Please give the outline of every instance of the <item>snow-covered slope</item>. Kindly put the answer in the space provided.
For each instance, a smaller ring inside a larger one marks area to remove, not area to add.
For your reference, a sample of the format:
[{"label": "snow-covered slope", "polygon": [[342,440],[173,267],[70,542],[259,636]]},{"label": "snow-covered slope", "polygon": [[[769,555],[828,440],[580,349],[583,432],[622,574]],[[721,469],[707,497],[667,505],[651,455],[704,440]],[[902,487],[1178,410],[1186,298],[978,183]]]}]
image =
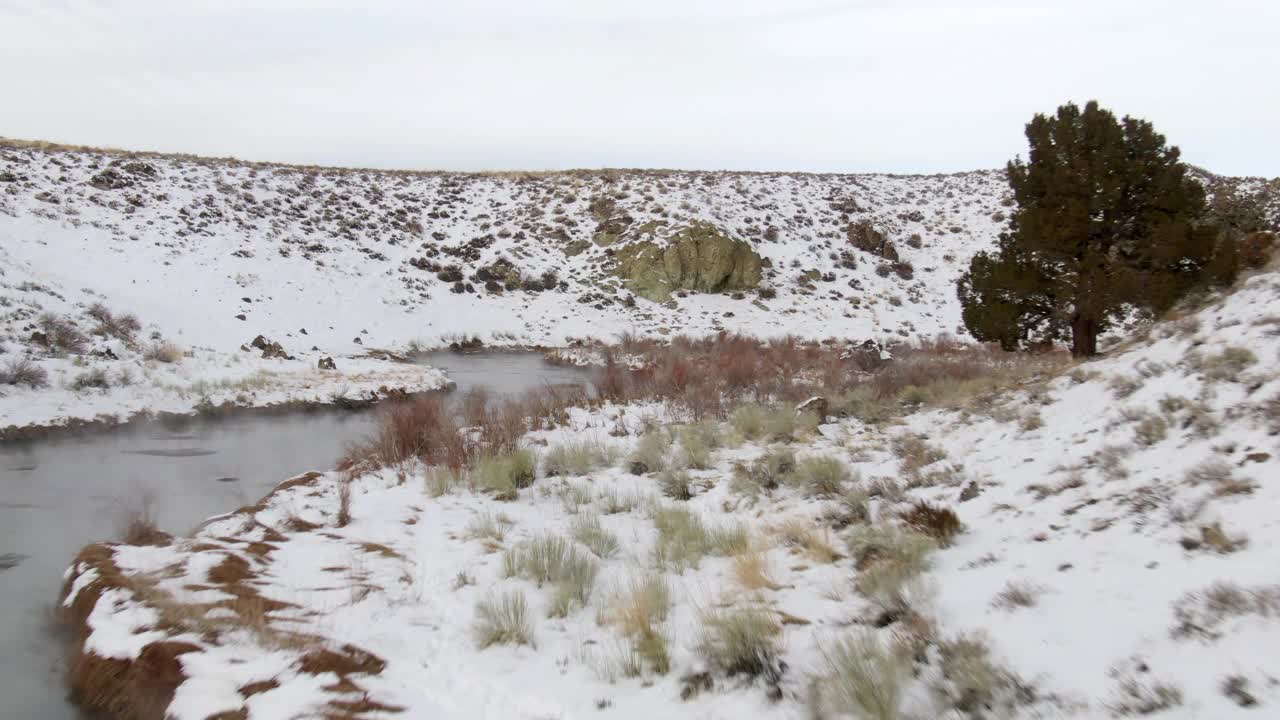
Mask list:
[{"label": "snow-covered slope", "polygon": [[[48,150],[0,143],[0,240],[10,288],[31,278],[65,292],[89,286],[120,311],[136,312],[172,336],[230,351],[260,332],[282,340],[306,327],[309,343],[331,352],[350,352],[356,345],[401,346],[414,339],[432,346],[453,335],[477,335],[490,342],[562,345],[570,337],[607,338],[620,331],[704,334],[721,328],[765,335],[792,333],[810,337],[936,334],[955,331],[959,318],[952,283],[973,253],[992,243],[1003,219],[1004,174],[992,171],[942,176],[829,175],[630,171],[505,174],[404,173],[258,165],[229,161]],[[693,294],[676,298],[672,307],[630,297],[610,271],[616,246],[596,245],[610,233],[625,242],[645,231],[661,233],[694,221],[713,222],[733,237],[745,240],[770,263],[765,280],[777,293],[772,299]],[[531,289],[489,293],[473,275],[499,258],[509,260]],[[864,220],[894,243],[899,265],[852,246],[846,231]],[[475,291],[454,294],[450,265]],[[543,273],[555,273],[556,290],[541,289]]]},{"label": "snow-covered slope", "polygon": [[[897,423],[867,424],[853,417],[829,422],[790,444],[798,460],[825,458],[848,471],[787,477],[774,489],[736,479],[744,465],[780,448],[752,441],[714,451],[705,469],[688,469],[688,499],[659,474],[632,475],[624,462],[538,480],[508,503],[411,465],[362,474],[315,474],[288,482],[261,504],[210,522],[193,538],[165,547],[104,546],[87,550],[68,574],[67,606],[86,621],[86,651],[111,662],[165,668],[176,689],[169,711],[175,718],[312,716],[354,707],[406,717],[477,718],[1113,717],[1242,718],[1266,717],[1280,701],[1280,577],[1277,573],[1280,448],[1280,275],[1267,271],[1216,303],[1158,326],[1127,349],[956,410],[917,412]],[[567,443],[632,451],[635,429],[672,419],[661,405],[574,410],[567,427],[526,436],[545,469],[555,446]],[[529,578],[518,559],[549,532],[565,538],[599,570],[583,608]],[[515,592],[527,598],[528,645],[483,647],[482,608]],[[965,529],[949,528],[933,551],[900,533],[916,499],[954,510]],[[651,644],[637,656],[637,613],[664,644],[669,671],[656,668]],[[747,665],[716,665],[730,642],[748,643]],[[691,562],[673,562],[675,540],[702,548]],[[906,567],[922,574],[886,593],[887,578]],[[671,608],[642,591],[657,576],[667,589]],[[696,542],[681,518],[697,517],[713,539]],[[730,617],[742,621],[743,636],[716,635]],[[881,715],[855,709],[874,696],[883,700]],[[591,527],[593,519],[618,545],[612,550]],[[693,454],[682,437],[669,460]],[[842,637],[856,650],[839,660]]]}]

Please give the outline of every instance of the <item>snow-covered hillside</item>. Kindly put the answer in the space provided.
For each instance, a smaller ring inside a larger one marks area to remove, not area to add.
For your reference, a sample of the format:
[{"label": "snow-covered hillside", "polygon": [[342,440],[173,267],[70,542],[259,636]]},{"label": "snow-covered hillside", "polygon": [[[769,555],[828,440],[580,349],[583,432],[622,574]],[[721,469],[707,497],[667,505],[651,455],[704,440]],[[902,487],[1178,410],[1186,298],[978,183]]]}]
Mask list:
[{"label": "snow-covered hillside", "polygon": [[[349,352],[362,345],[401,346],[414,339],[433,345],[453,335],[475,335],[492,342],[561,345],[571,337],[607,338],[619,331],[704,334],[721,328],[765,335],[792,333],[810,337],[932,334],[954,331],[959,319],[952,282],[974,252],[992,243],[1004,217],[1002,172],[938,176],[812,175],[619,171],[492,175],[314,169],[210,160],[53,151],[0,145],[0,235],[6,286],[33,281],[73,294],[88,286],[115,308],[148,318],[168,335],[230,351],[260,332],[282,340],[306,327],[307,341],[331,352]],[[700,295],[675,298],[670,307],[630,297],[610,271],[616,249],[644,233],[659,235],[694,221],[710,222],[749,244],[768,262],[764,280],[777,297]],[[862,220],[886,236],[898,263],[851,245],[848,229]],[[509,261],[527,290],[489,289],[476,273],[501,258]]]},{"label": "snow-covered hillside", "polygon": [[[393,172],[267,165],[225,160],[76,149],[0,140],[0,352],[0,369],[21,355],[42,366],[56,392],[0,383],[0,427],[127,416],[143,409],[185,412],[209,403],[261,405],[375,390],[434,386],[439,379],[368,361],[369,348],[439,347],[468,336],[492,345],[560,346],[581,337],[704,335],[726,329],[751,335],[899,339],[963,332],[953,284],[974,253],[991,246],[1004,224],[1010,201],[1001,171],[915,176],[640,171],[480,174]],[[90,336],[97,323],[84,314],[95,304],[145,322],[144,344],[168,343],[192,357],[180,372],[145,359],[145,348],[97,343],[70,361],[47,360],[48,348],[37,342],[41,317],[53,313]],[[677,272],[700,279],[724,247],[691,246],[663,256],[662,246],[690,227],[709,228],[750,257],[751,288],[732,292],[647,291],[631,273],[671,272],[671,260],[685,257]],[[241,348],[261,334],[298,361],[246,354]],[[126,392],[96,392],[94,370],[146,385]],[[1205,177],[1247,195],[1269,191],[1267,182]],[[316,365],[325,356],[337,356],[339,374],[318,375]]]},{"label": "snow-covered hillside", "polygon": [[192,538],[159,545],[107,545],[88,548],[68,574],[66,607],[84,626],[86,683],[101,669],[147,668],[169,682],[152,685],[174,718],[319,716],[479,718],[715,718],[1266,717],[1280,701],[1280,577],[1277,573],[1280,448],[1280,275],[1265,271],[1209,306],[1161,324],[1112,356],[966,400],[959,384],[941,383],[955,409],[903,410],[874,422],[851,416],[807,427],[786,409],[736,412],[730,421],[651,429],[679,421],[680,404],[636,404],[572,410],[564,427],[529,433],[520,444],[536,456],[536,480],[515,464],[479,465],[461,479],[414,463],[305,476],[286,482],[262,503],[211,521]]}]

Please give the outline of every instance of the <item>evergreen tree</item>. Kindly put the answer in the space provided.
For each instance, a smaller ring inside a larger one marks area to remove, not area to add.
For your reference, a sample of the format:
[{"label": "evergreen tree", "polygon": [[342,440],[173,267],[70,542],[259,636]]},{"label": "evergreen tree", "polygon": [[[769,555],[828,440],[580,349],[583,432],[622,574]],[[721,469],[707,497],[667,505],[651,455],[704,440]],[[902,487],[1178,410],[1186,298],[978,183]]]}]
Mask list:
[{"label": "evergreen tree", "polygon": [[1071,103],[1060,107],[1054,117],[1037,114],[1025,128],[1030,147],[1028,161],[1017,158],[1007,165],[1008,180],[1017,206],[995,252],[978,254],[957,286],[966,327],[978,340],[999,342],[1007,349],[1022,347],[1032,340],[1071,340],[1072,353],[1077,357],[1095,355],[1098,335],[1131,311],[1162,312],[1196,284],[1231,282],[1237,270],[1233,244],[1219,242],[1217,230],[1198,221],[1205,209],[1204,189],[1188,175],[1178,149],[1167,145],[1149,122],[1125,116],[1121,121],[1091,100],[1083,110]]}]

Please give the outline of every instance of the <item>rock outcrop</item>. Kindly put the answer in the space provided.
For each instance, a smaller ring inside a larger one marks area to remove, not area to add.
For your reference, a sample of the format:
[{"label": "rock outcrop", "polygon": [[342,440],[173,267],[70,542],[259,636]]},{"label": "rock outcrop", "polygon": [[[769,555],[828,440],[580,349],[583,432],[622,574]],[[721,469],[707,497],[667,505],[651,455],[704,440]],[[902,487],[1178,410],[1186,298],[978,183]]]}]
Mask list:
[{"label": "rock outcrop", "polygon": [[896,247],[892,241],[888,240],[884,233],[878,230],[869,221],[861,221],[848,225],[846,232],[849,241],[855,248],[881,257],[891,262],[898,262],[899,256]]},{"label": "rock outcrop", "polygon": [[672,292],[679,290],[704,293],[738,292],[757,288],[761,282],[763,261],[747,242],[729,237],[723,230],[709,223],[696,223],[673,233],[664,245],[648,240],[630,243],[617,249],[618,273],[628,288],[637,295],[656,302],[669,300]]}]

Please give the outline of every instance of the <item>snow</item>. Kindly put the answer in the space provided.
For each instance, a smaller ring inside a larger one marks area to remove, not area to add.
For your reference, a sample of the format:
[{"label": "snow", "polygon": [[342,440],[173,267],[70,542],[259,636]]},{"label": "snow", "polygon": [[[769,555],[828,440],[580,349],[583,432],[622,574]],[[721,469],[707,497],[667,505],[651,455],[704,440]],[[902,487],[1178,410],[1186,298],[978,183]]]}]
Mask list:
[{"label": "snow", "polygon": [[[1036,687],[1043,701],[1026,710],[1040,716],[1106,717],[1125,677],[1177,686],[1184,700],[1160,717],[1256,717],[1219,692],[1226,675],[1243,675],[1264,707],[1280,700],[1271,678],[1280,674],[1280,623],[1267,615],[1227,618],[1213,641],[1175,637],[1174,602],[1217,583],[1274,584],[1280,529],[1272,510],[1279,501],[1275,436],[1258,413],[1257,403],[1280,392],[1275,370],[1280,337],[1269,310],[1280,309],[1280,277],[1268,272],[1197,314],[1199,329],[1173,323],[1154,327],[1149,339],[1039,385],[1005,393],[984,413],[937,411],[910,414],[902,426],[867,426],[852,418],[829,423],[797,447],[799,454],[844,457],[864,480],[904,476],[889,441],[903,432],[922,433],[963,470],[958,481],[908,490],[908,495],[954,506],[968,529],[934,557],[919,602],[945,634],[982,633],[999,661]],[[250,525],[242,514],[212,520],[193,538],[167,548],[115,551],[122,566],[140,571],[162,566],[183,568],[158,583],[170,592],[201,581],[211,564],[209,544],[237,554],[236,535],[251,539],[263,524],[279,529],[291,514],[322,525],[320,530],[289,534],[264,561],[255,561],[255,587],[269,597],[298,605],[274,614],[279,623],[373,652],[388,663],[380,674],[350,676],[370,699],[405,708],[405,717],[477,718],[598,717],[801,717],[808,679],[821,670],[817,648],[864,614],[868,606],[849,583],[857,574],[848,558],[827,565],[809,562],[774,544],[763,547],[778,588],[746,592],[736,585],[729,559],[708,556],[694,568],[668,575],[675,603],[667,625],[673,669],[667,676],[612,677],[600,667],[624,640],[607,621],[610,591],[652,564],[653,524],[643,507],[602,518],[623,548],[602,566],[590,606],[559,620],[546,617],[551,591],[503,574],[500,553],[467,536],[466,527],[481,512],[502,512],[513,521],[503,548],[550,531],[567,534],[576,509],[561,496],[568,485],[656,498],[656,482],[615,467],[572,478],[544,478],[509,504],[463,489],[437,499],[425,495],[422,468],[408,467],[369,473],[353,481],[351,525],[335,527],[338,472],[274,493]],[[169,711],[176,719],[205,717],[211,709],[245,709],[253,719],[313,712],[335,697],[324,678],[297,672],[296,656],[241,632],[182,658],[188,676]],[[782,701],[769,702],[761,685],[722,679],[714,691],[681,701],[681,677],[702,667],[695,642],[705,609],[745,603],[762,603],[812,624],[786,626]],[[745,521],[759,540],[786,517],[816,518],[826,503],[784,488],[754,504],[729,490],[732,463],[763,452],[751,444],[718,451],[713,469],[691,472],[700,491],[686,505],[712,526]],[[530,597],[536,647],[476,647],[470,632],[475,603],[514,588]],[[1201,399],[1221,426],[1212,435],[1170,421],[1167,436],[1147,446],[1131,443],[1126,412],[1150,410],[1171,393]],[[662,415],[661,405],[573,410],[570,427],[528,435],[530,448],[588,439],[627,449],[635,439],[607,436],[614,419]],[[142,618],[131,603],[112,602],[94,611],[92,643],[118,655],[136,650]],[[1247,345],[1259,359],[1235,378],[1211,379],[1186,354],[1198,348],[1220,349]],[[1223,459],[1237,478],[1255,482],[1252,493],[1220,496],[1183,478],[1188,470],[1211,456]],[[1181,540],[1213,521],[1248,544],[1230,554],[1182,547]],[[1037,596],[1031,607],[1000,608],[992,601],[1010,582],[1026,584]],[[1109,380],[1139,367],[1151,373],[1141,388],[1117,403]],[[1090,458],[1099,448],[1122,443],[1126,475],[1111,474]],[[270,678],[280,685],[244,701],[233,688]],[[917,713],[938,712],[922,688],[913,688],[907,705]],[[977,479],[983,492],[957,503],[959,486]],[[1031,430],[1014,418],[1038,411],[1043,425]],[[371,551],[366,543],[379,543],[392,552]],[[473,583],[456,587],[460,573]]]}]

